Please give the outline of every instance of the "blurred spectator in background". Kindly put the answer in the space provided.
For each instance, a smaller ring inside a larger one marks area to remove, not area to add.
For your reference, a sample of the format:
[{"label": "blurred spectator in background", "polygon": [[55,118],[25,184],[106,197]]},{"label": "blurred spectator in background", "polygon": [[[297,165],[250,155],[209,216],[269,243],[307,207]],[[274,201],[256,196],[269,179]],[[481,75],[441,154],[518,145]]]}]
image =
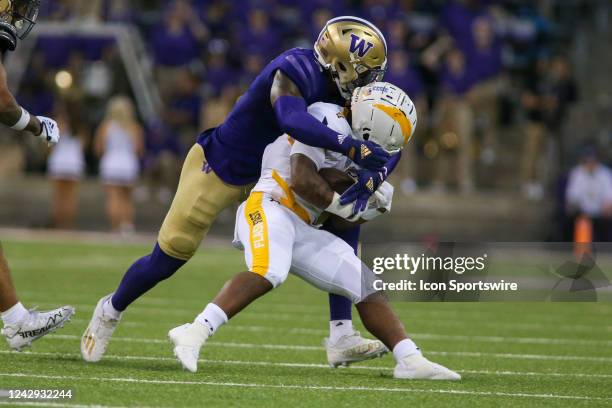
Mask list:
[{"label": "blurred spectator in background", "polygon": [[180,163],[182,162],[183,152],[182,144],[177,136],[164,122],[160,120],[152,125],[146,133],[146,154],[143,166],[144,178],[146,185],[138,188],[135,192],[135,199],[140,202],[146,203],[153,199],[164,205],[169,204],[172,198],[177,185],[180,172]]},{"label": "blurred spectator in background", "polygon": [[168,125],[176,132],[176,134],[186,146],[192,142],[199,129],[199,116],[202,104],[202,100],[197,76],[185,68],[178,73],[177,81],[174,85],[174,90],[168,95],[168,99],[163,117]]},{"label": "blurred spectator in background", "polygon": [[400,48],[390,53],[389,60],[389,66],[386,74],[384,80],[393,84],[404,90],[414,103],[417,110],[419,123],[411,141],[402,152],[404,158],[400,162],[399,167],[395,172],[401,179],[399,186],[402,192],[407,194],[416,191],[417,187],[416,181],[417,161],[417,156],[416,152],[419,140],[423,134],[427,130],[428,118],[427,114],[428,108],[426,97],[424,92],[422,80],[419,72],[412,63],[411,59],[408,53]]},{"label": "blurred spectator in background", "polygon": [[218,97],[209,99],[207,104],[203,107],[200,118],[201,124],[200,128],[204,130],[218,126],[224,121],[234,105],[240,94],[240,88],[236,85],[232,85],[228,84],[222,88],[221,93]]},{"label": "blurred spectator in background", "polygon": [[[442,191],[449,182],[455,182],[461,192],[466,193],[473,191],[474,185],[472,155],[473,146],[474,116],[473,109],[465,96],[471,87],[472,81],[464,54],[457,48],[451,48],[446,54],[442,65],[439,69],[440,87],[434,118],[434,124],[439,139],[435,148],[439,155],[439,160],[434,177],[433,188]],[[436,60],[435,53],[444,48],[444,44],[435,44],[427,52],[426,58],[431,67]],[[451,165],[453,154],[456,154],[455,165]]]},{"label": "blurred spectator in background", "polygon": [[104,0],[89,0],[85,1],[81,0],[70,0],[65,3],[70,3],[70,8],[74,16],[80,19],[93,22],[98,21],[101,16],[101,11]]},{"label": "blurred spectator in background", "polygon": [[491,164],[496,160],[498,115],[500,97],[504,88],[504,82],[502,77],[501,44],[494,31],[494,20],[489,16],[481,16],[472,21],[473,41],[466,52],[466,58],[474,83],[467,96],[483,134],[483,147],[480,159],[486,164]]},{"label": "blurred spectator in background", "polygon": [[60,142],[54,147],[48,159],[48,174],[53,183],[53,200],[52,204],[53,228],[66,229],[73,229],[78,202],[77,193],[78,185],[84,175],[85,169],[85,162],[84,149],[87,138],[87,130],[80,118],[80,110],[77,105],[58,100],[54,112],[61,134]]},{"label": "blurred spectator in background", "polygon": [[536,200],[541,198],[544,192],[541,178],[537,174],[537,166],[540,156],[540,147],[544,140],[546,131],[544,105],[544,98],[548,91],[545,81],[549,65],[548,60],[544,57],[540,57],[529,72],[521,100],[524,111],[526,116],[526,120],[523,131],[525,139],[522,156],[521,169],[522,190],[525,197]]},{"label": "blurred spectator in background", "polygon": [[206,69],[205,76],[209,94],[219,95],[222,88],[227,84],[236,81],[236,77],[239,76],[239,71],[235,70],[229,63],[226,50],[220,45],[217,50],[212,47],[213,51],[209,53],[206,62]]},{"label": "blurred spectator in background", "polygon": [[94,146],[96,154],[101,157],[100,166],[100,174],[102,181],[106,188],[107,198],[107,214],[113,231],[128,234],[134,230],[134,212],[132,196],[133,186],[138,179],[140,166],[139,159],[144,153],[144,139],[143,130],[135,115],[134,106],[129,98],[122,96],[111,98],[108,104],[106,114],[95,135]]},{"label": "blurred spectator in background", "polygon": [[557,154],[556,161],[562,164],[565,155],[565,146],[563,143],[563,128],[568,119],[570,106],[578,100],[578,89],[577,84],[573,76],[570,62],[566,55],[557,55],[552,59],[549,72],[550,78],[550,94],[547,96],[545,105],[547,129],[555,136],[555,140],[557,147]]},{"label": "blurred spectator in background", "polygon": [[[595,148],[587,147],[581,154],[581,163],[572,170],[569,177],[566,194],[567,215],[568,217],[566,230],[572,231],[577,218],[582,216],[590,219],[592,226],[593,242],[606,242],[611,240],[612,212],[612,173],[610,169],[599,162]],[[566,233],[566,237],[569,241],[574,236],[573,231],[571,235]]]},{"label": "blurred spectator in background", "polygon": [[176,0],[171,2],[159,28],[155,30],[152,40],[152,45],[157,66],[158,85],[163,99],[167,99],[176,83],[177,78],[183,70],[180,68],[190,63],[200,55],[200,49],[208,35],[207,29],[199,18],[197,13],[186,0]]},{"label": "blurred spectator in background", "polygon": [[240,44],[242,51],[251,54],[259,54],[265,60],[273,58],[280,48],[281,42],[281,37],[279,32],[275,30],[271,24],[268,12],[259,8],[251,11],[248,17],[248,25],[237,33],[239,37],[235,43]]},{"label": "blurred spectator in background", "polygon": [[542,156],[542,146],[546,141],[546,134],[553,134],[557,149],[556,160],[558,164],[565,155],[562,140],[562,127],[567,118],[568,108],[577,98],[577,94],[575,82],[572,77],[569,62],[564,56],[558,56],[549,61],[544,57],[539,58],[528,76],[522,98],[522,105],[526,114],[526,121],[524,129],[525,139],[522,158],[521,173],[523,194],[528,198],[537,200],[543,197],[544,192],[542,176],[537,174],[538,159]]}]

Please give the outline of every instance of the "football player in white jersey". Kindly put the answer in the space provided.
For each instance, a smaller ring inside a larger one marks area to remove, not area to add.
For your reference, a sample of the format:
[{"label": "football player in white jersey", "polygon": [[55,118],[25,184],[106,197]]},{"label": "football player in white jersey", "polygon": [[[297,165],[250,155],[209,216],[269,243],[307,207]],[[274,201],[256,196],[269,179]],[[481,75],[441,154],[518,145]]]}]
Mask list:
[{"label": "football player in white jersey", "polygon": [[[373,288],[374,274],[361,261],[347,243],[329,232],[315,228],[320,216],[326,212],[350,221],[366,221],[390,210],[393,188],[389,183],[381,185],[362,212],[353,215],[352,206],[341,206],[339,196],[318,172],[322,169],[333,168],[344,172],[355,165],[347,158],[334,152],[301,144],[285,134],[266,148],[263,158],[261,176],[248,199],[237,210],[234,244],[245,251],[245,261],[250,271],[237,275],[226,283],[217,296],[191,324],[185,324],[170,330],[169,337],[174,346],[174,353],[185,369],[196,373],[200,349],[208,338],[222,325],[253,301],[284,282],[290,272],[322,290],[350,298],[355,304],[365,327],[393,353],[397,363],[394,373],[394,378],[411,379],[460,380],[460,375],[423,357],[420,350],[407,334],[382,293]],[[341,106],[325,103],[314,103],[307,111],[339,134],[353,134],[357,137],[373,140],[392,154],[399,152],[412,135],[416,126],[417,118],[413,103],[404,92],[389,83],[375,83],[356,89],[352,100],[352,133]],[[334,356],[328,356],[331,365],[335,365]]]}]

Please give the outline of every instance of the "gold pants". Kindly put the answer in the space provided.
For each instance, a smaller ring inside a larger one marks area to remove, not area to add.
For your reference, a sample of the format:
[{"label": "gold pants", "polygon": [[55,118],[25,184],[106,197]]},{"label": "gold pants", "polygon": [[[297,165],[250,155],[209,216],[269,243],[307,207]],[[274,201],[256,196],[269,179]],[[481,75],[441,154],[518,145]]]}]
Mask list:
[{"label": "gold pants", "polygon": [[183,166],[178,187],[173,201],[160,230],[158,238],[158,243],[163,252],[173,257],[184,260],[191,259],[219,213],[234,203],[242,201],[246,198],[253,186],[233,186],[225,183],[212,171],[206,173],[202,170],[205,160],[204,150],[199,144],[195,144],[188,154]]}]

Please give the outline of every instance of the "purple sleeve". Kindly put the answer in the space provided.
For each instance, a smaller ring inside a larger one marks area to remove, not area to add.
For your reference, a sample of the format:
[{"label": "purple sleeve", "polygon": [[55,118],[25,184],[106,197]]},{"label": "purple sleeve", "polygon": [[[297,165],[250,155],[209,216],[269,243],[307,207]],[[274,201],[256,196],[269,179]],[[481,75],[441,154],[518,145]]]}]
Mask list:
[{"label": "purple sleeve", "polygon": [[341,153],[346,155],[347,149],[340,142],[345,139],[337,133],[319,121],[307,112],[306,102],[303,98],[294,96],[281,96],[276,101],[274,105],[274,109],[279,126],[284,133],[305,144],[330,150]]},{"label": "purple sleeve", "polygon": [[390,158],[385,166],[387,169],[387,177],[392,173],[397,166],[398,163],[401,158],[401,152],[397,152],[399,153],[395,154]]}]

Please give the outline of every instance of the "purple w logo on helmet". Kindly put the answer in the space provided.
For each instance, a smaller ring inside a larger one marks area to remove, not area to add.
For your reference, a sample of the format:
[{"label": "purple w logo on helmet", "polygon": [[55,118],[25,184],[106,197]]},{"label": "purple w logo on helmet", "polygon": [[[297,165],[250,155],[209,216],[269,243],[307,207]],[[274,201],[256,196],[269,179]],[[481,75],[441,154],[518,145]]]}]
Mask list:
[{"label": "purple w logo on helmet", "polygon": [[357,54],[361,59],[365,56],[374,45],[374,44],[367,41],[354,34],[351,34],[351,43],[349,49],[350,52],[353,53],[357,52]]}]

